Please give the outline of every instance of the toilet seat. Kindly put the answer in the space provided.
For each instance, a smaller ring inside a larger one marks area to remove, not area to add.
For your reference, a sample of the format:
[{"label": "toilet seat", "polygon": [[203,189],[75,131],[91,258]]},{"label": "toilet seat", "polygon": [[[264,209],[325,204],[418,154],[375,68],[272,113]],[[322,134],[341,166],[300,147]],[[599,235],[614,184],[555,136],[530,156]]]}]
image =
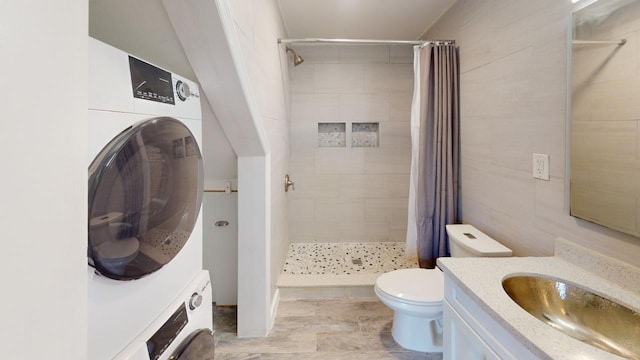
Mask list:
[{"label": "toilet seat", "polygon": [[444,296],[444,280],[442,272],[438,269],[427,269],[415,268],[396,270],[382,274],[376,281],[376,288],[385,295],[394,299],[394,300],[410,304],[439,306],[442,304]]}]

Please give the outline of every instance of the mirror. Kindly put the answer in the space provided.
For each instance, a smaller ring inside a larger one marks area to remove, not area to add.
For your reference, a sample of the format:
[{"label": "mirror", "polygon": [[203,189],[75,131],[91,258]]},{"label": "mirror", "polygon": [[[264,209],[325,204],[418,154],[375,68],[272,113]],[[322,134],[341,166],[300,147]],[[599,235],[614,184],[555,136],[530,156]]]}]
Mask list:
[{"label": "mirror", "polygon": [[570,212],[573,216],[640,237],[640,0],[599,0],[572,13],[571,69],[570,147]]}]

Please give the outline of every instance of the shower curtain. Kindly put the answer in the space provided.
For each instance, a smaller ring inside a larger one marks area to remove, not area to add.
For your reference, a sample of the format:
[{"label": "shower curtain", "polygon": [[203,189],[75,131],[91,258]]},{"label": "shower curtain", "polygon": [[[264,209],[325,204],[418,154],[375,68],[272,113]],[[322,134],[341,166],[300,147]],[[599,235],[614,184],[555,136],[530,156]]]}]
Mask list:
[{"label": "shower curtain", "polygon": [[411,114],[412,159],[411,165],[406,252],[408,257],[417,258],[421,268],[434,268],[438,257],[448,255],[448,241],[444,225],[456,223],[457,217],[459,156],[459,79],[458,50],[455,45],[414,46],[414,90]]}]

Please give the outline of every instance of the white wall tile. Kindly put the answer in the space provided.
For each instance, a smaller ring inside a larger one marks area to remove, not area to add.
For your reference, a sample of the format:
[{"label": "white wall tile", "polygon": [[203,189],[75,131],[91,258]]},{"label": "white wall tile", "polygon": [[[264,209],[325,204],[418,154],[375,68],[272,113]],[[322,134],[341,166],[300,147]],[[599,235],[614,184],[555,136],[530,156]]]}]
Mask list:
[{"label": "white wall tile", "polygon": [[390,51],[390,63],[407,64],[411,64],[413,67],[413,63],[414,51],[412,45],[392,45],[389,47]]},{"label": "white wall tile", "polygon": [[365,158],[364,149],[348,148],[320,148],[315,150],[315,158],[316,174],[364,174],[365,166]]},{"label": "white wall tile", "polygon": [[290,191],[289,199],[325,199],[338,198],[341,192],[341,187],[339,182],[340,177],[336,175],[304,175],[300,174],[291,179],[295,184],[295,190]]},{"label": "white wall tile", "polygon": [[296,152],[314,153],[318,143],[318,125],[314,122],[292,122],[290,125],[290,132],[291,140],[290,138],[291,147],[296,149]]},{"label": "white wall tile", "polygon": [[566,115],[564,111],[535,115],[531,119],[533,123],[532,137],[532,153],[545,153],[550,155],[550,177],[566,178],[566,164],[565,159],[566,149],[565,145],[566,135]]},{"label": "white wall tile", "polygon": [[[640,245],[630,237],[569,216],[566,212],[564,187],[565,141],[564,133],[566,106],[566,23],[573,5],[568,1],[461,0],[451,7],[429,31],[424,38],[454,38],[460,47],[461,79],[461,221],[472,223],[512,248],[517,255],[549,255],[553,253],[553,238],[563,236],[604,254],[632,263],[640,254]],[[590,91],[584,91],[581,98],[574,98],[572,112],[583,121],[577,131],[601,128],[600,124],[590,123],[592,105],[613,101],[618,109],[614,119],[632,118],[639,96],[634,87],[639,83],[633,78],[625,84],[600,84],[593,99]],[[636,157],[640,146],[638,129],[620,127],[601,138],[592,138],[577,146],[591,146],[603,148],[614,142],[614,148],[603,152]],[[551,154],[551,181],[532,180],[530,173],[531,159],[530,151]],[[578,68],[573,74],[574,85],[581,83],[590,74]],[[621,144],[628,137],[636,150]],[[629,64],[622,56],[611,63]],[[502,152],[521,154],[512,158]],[[488,157],[486,149],[492,147],[494,152]],[[636,61],[636,71],[640,71],[640,61]],[[523,139],[522,133],[530,136],[530,140]],[[502,167],[492,163],[496,158]],[[504,138],[522,139],[512,142]],[[640,52],[636,46],[636,54],[640,59]],[[516,121],[509,124],[510,117]],[[605,71],[616,71],[614,67]],[[584,174],[591,175],[578,168]]]},{"label": "white wall tile", "polygon": [[366,92],[405,92],[409,89],[413,89],[413,66],[409,64],[372,64],[366,65],[365,76],[365,88]]},{"label": "white wall tile", "polygon": [[491,128],[492,119],[489,117],[465,116],[460,119],[460,140],[461,138],[460,151],[461,157],[472,159],[478,161],[490,162],[492,131],[491,133],[492,126]]},{"label": "white wall tile", "polygon": [[300,175],[315,175],[315,149],[309,149],[297,150],[295,145],[291,145],[293,150],[290,155],[290,174],[295,178]]},{"label": "white wall tile", "polygon": [[401,199],[370,199],[366,200],[366,207],[365,220],[369,222],[385,222],[383,221],[392,222],[407,223],[408,219],[408,199],[405,198]]},{"label": "white wall tile", "polygon": [[[531,100],[533,112],[539,114],[555,113],[564,112],[566,107],[567,82],[557,81],[559,79],[566,79],[567,75],[566,67],[559,67],[558,64],[567,62],[567,45],[566,36],[562,36],[548,40],[537,45],[533,45],[533,61],[531,70],[533,75],[531,85],[533,94]],[[561,25],[566,26],[566,24],[563,20]]]},{"label": "white wall tile", "polygon": [[[313,84],[309,80],[305,86],[291,87],[291,174],[297,189],[289,194],[292,212],[299,208],[301,220],[291,216],[292,241],[402,241],[406,235],[406,204],[403,209],[397,203],[407,203],[409,181],[410,141],[409,126],[413,84],[412,49],[403,52],[398,48],[391,49],[387,46],[345,46],[329,47],[330,51],[324,53],[315,46],[300,46],[295,49],[310,60],[307,64],[315,69]],[[341,122],[346,124],[348,146],[344,148],[317,148],[317,126],[318,122]],[[355,148],[350,145],[352,123],[379,123],[380,148]],[[368,81],[374,87],[365,90],[365,68],[372,65],[375,71],[369,70]],[[335,52],[331,49],[339,49],[341,64],[334,64]],[[312,202],[315,210],[313,220],[307,211]],[[325,231],[322,226],[333,226],[338,233]],[[399,64],[388,65],[392,53]],[[381,221],[365,222],[365,212],[371,218]],[[379,199],[381,203],[373,202],[367,206],[366,199]],[[385,77],[392,81],[384,85]],[[366,175],[366,170],[376,175]]]},{"label": "white wall tile", "polygon": [[379,146],[382,148],[411,148],[411,137],[410,124],[401,122],[383,122],[379,124]]},{"label": "white wall tile", "polygon": [[291,105],[291,112],[292,122],[308,122],[312,123],[325,122],[338,122],[340,119],[339,115],[340,103],[340,96],[335,94],[299,94],[293,91],[292,90]]},{"label": "white wall tile", "polygon": [[411,119],[411,109],[413,93],[411,87],[408,91],[402,92],[394,92],[389,94],[389,106],[390,110],[389,117],[389,121],[401,122],[405,122],[409,123]]},{"label": "white wall tile", "polygon": [[365,153],[365,172],[368,174],[407,174],[410,172],[411,150],[408,146],[407,148],[369,148]]},{"label": "white wall tile", "polygon": [[297,52],[304,60],[304,64],[333,63],[339,63],[340,59],[339,46],[333,45],[313,45],[291,44],[290,47]]},{"label": "white wall tile", "polygon": [[290,66],[289,68],[290,90],[292,94],[296,94],[313,93],[315,84],[315,66],[311,64],[303,64],[296,67]]},{"label": "white wall tile", "polygon": [[526,128],[534,128],[531,123],[533,120],[524,118],[510,117],[496,117],[491,120],[490,157],[492,164],[525,171],[530,170],[531,166],[526,160],[531,158],[533,151],[532,138],[530,133],[521,132],[517,129]]},{"label": "white wall tile", "polygon": [[340,177],[340,198],[345,199],[372,199],[389,198],[389,180],[387,176],[369,175],[348,175]]},{"label": "white wall tile", "polygon": [[339,225],[339,242],[378,242],[389,241],[389,225],[385,222],[378,223],[374,222],[341,222]]},{"label": "white wall tile", "polygon": [[331,222],[300,221],[291,221],[291,235],[292,243],[309,242],[333,242],[338,241],[340,231],[338,226]]},{"label": "white wall tile", "polygon": [[312,199],[289,199],[289,208],[290,218],[292,222],[305,221],[315,221],[315,201]]},{"label": "white wall tile", "polygon": [[316,93],[351,93],[362,92],[364,88],[365,65],[361,64],[314,64],[315,87],[314,89]]},{"label": "white wall tile", "polygon": [[341,222],[365,222],[365,204],[364,200],[325,199],[321,199],[315,201],[315,214],[317,221],[338,223]]},{"label": "white wall tile", "polygon": [[340,55],[340,63],[355,63],[359,64],[378,63],[389,63],[390,57],[390,51],[389,46],[377,45],[343,45],[339,47]]},{"label": "white wall tile", "polygon": [[396,242],[402,242],[406,241],[407,228],[407,224],[406,222],[400,223],[402,222],[394,222],[389,224],[389,241]]},{"label": "white wall tile", "polygon": [[404,174],[402,175],[388,175],[389,187],[389,192],[390,198],[409,198],[409,174]]},{"label": "white wall tile", "polygon": [[390,112],[389,95],[387,94],[361,94],[344,94],[340,96],[340,121],[347,122],[375,122],[388,121]]}]

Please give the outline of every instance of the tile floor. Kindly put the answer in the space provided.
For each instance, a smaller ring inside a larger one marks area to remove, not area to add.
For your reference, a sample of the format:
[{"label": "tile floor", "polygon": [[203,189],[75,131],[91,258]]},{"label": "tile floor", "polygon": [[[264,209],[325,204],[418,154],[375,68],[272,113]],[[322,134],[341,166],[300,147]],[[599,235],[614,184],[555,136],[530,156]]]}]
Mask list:
[{"label": "tile floor", "polygon": [[394,342],[391,333],[392,311],[375,298],[336,298],[338,299],[302,300],[284,300],[280,302],[278,313],[273,329],[266,338],[252,339],[239,339],[236,335],[236,312],[234,307],[214,307],[214,322],[216,345],[216,360],[254,360],[258,359],[275,360],[326,360],[438,360],[442,359],[442,354],[433,354],[410,351],[402,348]]}]

